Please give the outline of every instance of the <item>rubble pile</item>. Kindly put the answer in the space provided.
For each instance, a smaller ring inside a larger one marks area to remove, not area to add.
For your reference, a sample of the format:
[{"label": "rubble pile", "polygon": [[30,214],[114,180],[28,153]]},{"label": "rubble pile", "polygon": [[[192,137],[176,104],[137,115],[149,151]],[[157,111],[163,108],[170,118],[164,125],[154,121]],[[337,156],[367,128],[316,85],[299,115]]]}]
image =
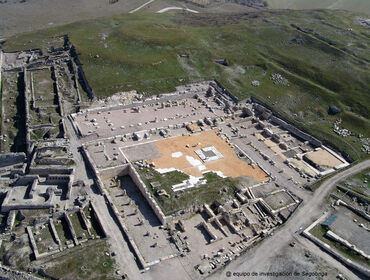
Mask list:
[{"label": "rubble pile", "polygon": [[338,119],[334,122],[333,127],[333,131],[339,135],[345,137],[353,135],[353,133],[347,129],[343,128],[342,129],[339,125],[342,123],[342,119]]},{"label": "rubble pile", "polygon": [[360,140],[363,145],[362,146],[361,150],[365,153],[370,154],[370,138],[363,138]]},{"label": "rubble pile", "polygon": [[257,80],[255,80],[251,82],[251,85],[256,87],[259,86],[260,86],[260,82]]},{"label": "rubble pile", "polygon": [[275,74],[271,74],[270,78],[273,82],[276,85],[280,84],[281,85],[289,86],[289,81],[281,75],[277,73],[273,73]]}]

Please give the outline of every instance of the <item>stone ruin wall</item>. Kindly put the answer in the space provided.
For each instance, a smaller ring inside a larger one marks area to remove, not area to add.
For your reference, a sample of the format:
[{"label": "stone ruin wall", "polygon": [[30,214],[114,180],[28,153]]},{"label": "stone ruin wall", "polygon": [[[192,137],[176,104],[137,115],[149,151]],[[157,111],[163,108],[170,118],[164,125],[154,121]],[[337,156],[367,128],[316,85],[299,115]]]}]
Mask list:
[{"label": "stone ruin wall", "polygon": [[325,214],[322,216],[302,232],[303,237],[304,236],[321,248],[324,251],[335,257],[337,259],[342,263],[351,268],[361,273],[369,278],[370,276],[370,270],[367,268],[359,264],[354,262],[347,258],[342,256],[343,255],[339,253],[326,243],[317,238],[309,232],[314,227],[319,223],[321,223],[326,217],[327,219],[327,214]]},{"label": "stone ruin wall", "polygon": [[141,179],[139,175],[135,169],[132,165],[133,164],[129,164],[128,170],[128,174],[139,189],[142,194],[162,224],[166,224],[172,220],[172,216],[165,216],[164,214],[151,194],[147,189],[146,185],[145,184]]},{"label": "stone ruin wall", "polygon": [[98,171],[87,151],[85,147],[82,148],[82,153],[89,167],[93,172],[95,176],[96,185],[101,193],[102,194],[108,197],[109,196],[104,188],[104,185],[101,180],[102,178],[103,180],[117,176],[122,176],[129,175],[156,215],[162,224],[166,224],[172,220],[172,216],[165,216],[153,197],[148,191],[146,186],[135,169],[131,164],[127,164],[119,166]]},{"label": "stone ruin wall", "polygon": [[94,94],[88,82],[84,72],[82,68],[82,63],[80,62],[78,57],[76,53],[75,47],[72,44],[70,47],[70,56],[74,58],[74,62],[77,68],[78,76],[83,82],[83,87],[86,92],[87,92],[89,99],[94,99]]},{"label": "stone ruin wall", "polygon": [[310,143],[316,147],[321,147],[323,143],[314,137],[300,130],[293,125],[289,124],[281,119],[276,117],[277,116],[271,116],[270,120],[275,123],[287,130],[293,134],[305,140],[305,141],[309,141]]},{"label": "stone ruin wall", "polygon": [[27,159],[25,153],[3,153],[5,154],[0,154],[0,167],[3,167],[20,163],[22,163]]},{"label": "stone ruin wall", "polygon": [[21,210],[25,209],[29,210],[36,209],[47,209],[52,208],[55,206],[50,202],[46,202],[38,204],[30,204],[26,202],[22,203],[18,203],[17,205],[11,205],[13,204],[8,205],[10,192],[7,192],[7,193],[3,201],[1,208],[1,212],[8,212],[12,210]]},{"label": "stone ruin wall", "polygon": [[29,173],[30,174],[36,174],[42,176],[46,176],[50,174],[60,174],[69,175],[73,174],[74,170],[74,168],[55,168],[52,167],[48,168],[30,168]]},{"label": "stone ruin wall", "polygon": [[262,106],[267,110],[271,111],[272,115],[271,114],[270,120],[280,126],[287,130],[293,134],[305,140],[310,142],[313,145],[317,147],[321,147],[323,143],[314,137],[302,131],[293,125],[284,120],[283,119],[280,115],[273,110],[267,105],[254,97],[250,97],[250,100],[254,103],[258,104]]},{"label": "stone ruin wall", "polygon": [[30,150],[31,144],[30,135],[30,131],[29,122],[30,124],[29,115],[29,105],[28,107],[29,101],[29,93],[27,75],[27,70],[28,69],[24,68],[23,72],[24,78],[24,106],[25,122],[25,126],[26,132],[25,130],[26,135],[25,136],[26,154],[29,155],[31,154],[31,148]]}]

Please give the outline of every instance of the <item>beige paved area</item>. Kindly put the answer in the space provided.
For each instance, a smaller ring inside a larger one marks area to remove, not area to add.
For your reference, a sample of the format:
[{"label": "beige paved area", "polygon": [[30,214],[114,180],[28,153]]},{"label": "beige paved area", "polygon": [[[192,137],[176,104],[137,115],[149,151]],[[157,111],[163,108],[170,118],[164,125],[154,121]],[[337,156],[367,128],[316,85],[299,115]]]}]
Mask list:
[{"label": "beige paved area", "polygon": [[120,143],[117,142],[117,144],[113,143],[96,143],[92,145],[87,146],[87,148],[88,152],[98,168],[105,168],[120,165],[126,163],[126,160],[122,154],[119,150]]},{"label": "beige paved area", "polygon": [[282,192],[278,192],[267,196],[267,197],[264,198],[265,202],[274,210],[276,210],[283,207],[293,203],[295,202],[289,194],[283,191]]},{"label": "beige paved area", "polygon": [[104,111],[100,112],[96,111],[78,115],[75,116],[76,121],[83,136],[96,134],[100,137],[109,137],[117,135],[123,135],[145,130],[167,128],[172,125],[187,123],[208,117],[216,117],[224,114],[222,110],[216,108],[218,104],[211,100],[207,102],[209,106],[215,108],[213,113],[204,105],[193,98],[179,99],[179,105],[174,105],[170,107],[166,107],[162,108],[162,103],[158,102],[154,104],[148,104],[146,105],[140,104],[136,107],[121,109],[115,109],[108,111]]},{"label": "beige paved area", "polygon": [[[217,130],[211,130],[188,136],[182,136],[171,139],[168,139],[156,142],[156,146],[162,157],[151,159],[155,164],[156,168],[175,168],[181,170],[186,174],[200,177],[204,171],[220,171],[224,176],[231,177],[247,176],[252,177],[256,180],[261,182],[269,178],[264,171],[257,167],[254,168],[245,162],[239,159],[235,153],[234,149],[227,142],[217,135]],[[202,162],[195,152],[196,150],[207,147],[213,146],[223,155],[222,159],[217,160],[206,163]],[[189,157],[191,157],[195,160],[198,160],[200,165],[195,167],[191,159],[189,163]],[[181,153],[181,156],[177,157],[173,157],[173,153],[177,155]],[[185,147],[189,144],[189,148]]]},{"label": "beige paved area", "polygon": [[264,140],[264,144],[268,147],[271,148],[277,146],[277,143],[274,142],[269,139],[265,139],[267,140]]},{"label": "beige paved area", "polygon": [[319,174],[319,172],[309,165],[309,164],[302,160],[295,159],[291,159],[289,162],[292,166],[301,170],[308,175],[313,177]]},{"label": "beige paved area", "polygon": [[307,159],[308,159],[314,163],[321,166],[334,167],[335,167],[340,165],[344,163],[341,161],[326,150],[320,150],[309,153],[308,153],[305,155]]}]

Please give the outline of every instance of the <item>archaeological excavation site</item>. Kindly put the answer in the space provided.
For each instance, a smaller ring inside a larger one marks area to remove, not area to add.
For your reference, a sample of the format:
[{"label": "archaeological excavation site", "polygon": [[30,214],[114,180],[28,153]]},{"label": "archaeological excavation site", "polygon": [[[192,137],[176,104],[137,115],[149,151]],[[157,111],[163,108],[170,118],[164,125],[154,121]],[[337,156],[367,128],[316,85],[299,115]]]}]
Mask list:
[{"label": "archaeological excavation site", "polygon": [[[177,78],[175,86],[152,75],[148,80],[155,85],[163,83],[173,90],[158,93],[141,90],[132,83],[123,90],[115,84],[122,71],[129,71],[131,66],[109,68],[95,49],[95,43],[108,53],[111,42],[106,33],[98,33],[83,42],[92,46],[88,54],[75,46],[82,43],[57,29],[39,48],[15,51],[0,50],[0,94],[1,98],[0,149],[0,272],[12,279],[221,279],[244,276],[265,276],[261,263],[283,273],[304,273],[323,280],[339,274],[341,264],[354,275],[370,276],[368,233],[370,229],[369,206],[370,185],[367,133],[359,135],[356,143],[363,152],[363,160],[353,166],[353,158],[328,140],[331,132],[339,137],[356,137],[343,127],[349,120],[336,119],[333,130],[328,134],[313,133],[300,118],[306,118],[301,110],[291,121],[282,107],[279,112],[267,102],[278,88],[294,88],[294,78],[282,70],[268,75],[263,58],[258,66],[235,66],[235,61],[220,53],[205,58],[214,67],[234,75],[262,71],[261,81],[253,79],[247,83],[252,87],[240,94],[222,80],[221,70],[208,78],[196,72],[190,46],[188,52],[158,45],[159,52],[176,51],[175,61],[193,72],[192,78]],[[267,81],[274,85],[267,98],[259,98],[254,90]],[[143,53],[141,58],[148,61],[153,73],[173,58],[162,59],[154,63]],[[279,251],[278,268],[268,263],[272,260],[263,255]],[[328,278],[319,278],[327,272],[319,265],[336,262]],[[115,38],[121,44],[135,49],[140,39],[131,43]],[[340,109],[334,106],[329,107],[330,115],[340,114]],[[115,19],[111,19],[104,28],[116,28]],[[187,8],[168,7],[186,13],[195,12]],[[166,24],[161,25],[172,36],[177,38]],[[258,10],[263,8],[262,1],[256,1]],[[118,62],[126,53],[114,56]],[[295,102],[294,96],[281,102]],[[347,138],[346,147],[350,150],[352,143]],[[252,272],[251,268],[258,265],[261,269]],[[100,76],[92,81],[92,72]],[[226,39],[217,33],[219,41]],[[150,84],[145,79],[140,86]],[[128,30],[125,35],[135,37]],[[166,75],[175,70],[170,67]],[[188,26],[181,31],[189,32]]]},{"label": "archaeological excavation site", "polygon": [[[1,52],[2,108],[0,171],[2,229],[1,250],[2,262],[24,274],[36,274],[54,279],[83,279],[99,277],[136,279],[131,275],[144,275],[150,271],[161,273],[169,266],[182,269],[193,279],[200,279],[222,268],[271,235],[286,222],[302,202],[299,192],[314,185],[320,178],[350,165],[341,155],[314,137],[292,125],[262,102],[252,97],[242,100],[236,98],[216,80],[203,81],[178,86],[174,92],[145,97],[135,91],[121,92],[104,101],[95,98],[73,45],[66,35],[52,39],[47,50],[36,49],[11,53]],[[71,268],[66,272],[60,265]]]}]

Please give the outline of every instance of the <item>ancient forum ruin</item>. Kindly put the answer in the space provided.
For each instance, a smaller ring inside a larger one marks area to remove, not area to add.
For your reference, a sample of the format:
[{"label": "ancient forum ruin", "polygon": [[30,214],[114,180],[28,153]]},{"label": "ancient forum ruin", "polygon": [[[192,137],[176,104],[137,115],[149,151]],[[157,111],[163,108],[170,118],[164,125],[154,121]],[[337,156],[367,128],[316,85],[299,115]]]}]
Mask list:
[{"label": "ancient forum ruin", "polygon": [[[346,160],[319,140],[304,132],[287,122],[257,99],[238,100],[219,83],[213,80],[178,86],[176,91],[146,98],[136,92],[119,93],[108,102],[98,102],[87,108],[78,108],[82,101],[78,79],[89,92],[89,87],[78,59],[72,56],[70,43],[67,37],[57,39],[46,57],[38,49],[24,53],[5,53],[3,61],[4,96],[9,97],[10,102],[3,112],[4,127],[2,139],[0,164],[2,191],[1,211],[6,215],[7,233],[12,232],[16,218],[31,219],[29,210],[43,211],[41,216],[25,227],[30,247],[36,263],[83,245],[95,244],[106,238],[112,247],[117,246],[114,253],[117,258],[123,258],[119,240],[124,240],[136,261],[136,270],[143,271],[180,259],[183,266],[197,278],[210,274],[239,256],[253,245],[270,236],[278,226],[286,222],[303,200],[294,193],[296,189],[312,184],[320,177],[347,166]],[[12,95],[19,82],[24,89],[18,97],[26,112],[25,116],[20,116]],[[17,119],[24,142],[20,141],[7,119]],[[15,146],[7,145],[12,137]],[[24,152],[11,152],[15,148]]]}]

